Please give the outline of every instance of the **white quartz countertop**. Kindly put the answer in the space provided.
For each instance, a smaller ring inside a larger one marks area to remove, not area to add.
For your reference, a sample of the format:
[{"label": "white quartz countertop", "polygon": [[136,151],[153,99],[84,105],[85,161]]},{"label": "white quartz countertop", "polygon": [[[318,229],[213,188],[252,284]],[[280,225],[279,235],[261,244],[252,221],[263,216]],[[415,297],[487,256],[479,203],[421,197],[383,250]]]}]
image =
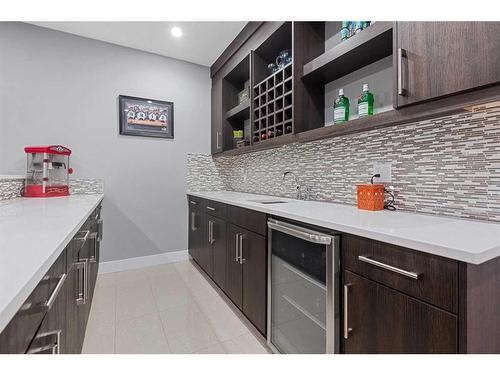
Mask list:
[{"label": "white quartz countertop", "polygon": [[3,180],[22,179],[26,178],[25,177],[24,175],[0,175],[0,181]]},{"label": "white quartz countertop", "polygon": [[[361,236],[473,264],[479,264],[492,259],[500,255],[500,224],[438,216],[412,213],[400,211],[368,211],[360,210],[353,206],[313,201],[302,201],[285,198],[227,191],[215,192],[187,192],[191,195],[262,212],[330,229]],[[264,204],[255,202],[259,200],[283,200],[288,203],[270,204]]]},{"label": "white quartz countertop", "polygon": [[94,195],[74,195],[66,197],[44,198],[19,198],[0,202],[0,332],[4,329],[33,290],[58,257],[75,234],[103,198],[101,194]]}]

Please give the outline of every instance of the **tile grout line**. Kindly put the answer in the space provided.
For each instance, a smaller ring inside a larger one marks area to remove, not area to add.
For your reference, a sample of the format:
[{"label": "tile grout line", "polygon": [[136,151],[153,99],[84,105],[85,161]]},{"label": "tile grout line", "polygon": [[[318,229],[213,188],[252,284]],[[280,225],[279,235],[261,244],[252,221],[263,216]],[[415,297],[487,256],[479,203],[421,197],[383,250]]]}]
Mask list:
[{"label": "tile grout line", "polygon": [[163,337],[166,343],[169,353],[170,354],[172,354],[172,352],[168,338],[167,333],[166,335],[164,324],[160,316],[161,312],[159,309],[157,301],[154,294],[152,284],[149,275],[147,277],[148,284],[151,294],[153,298],[155,309],[159,320],[163,335]]}]

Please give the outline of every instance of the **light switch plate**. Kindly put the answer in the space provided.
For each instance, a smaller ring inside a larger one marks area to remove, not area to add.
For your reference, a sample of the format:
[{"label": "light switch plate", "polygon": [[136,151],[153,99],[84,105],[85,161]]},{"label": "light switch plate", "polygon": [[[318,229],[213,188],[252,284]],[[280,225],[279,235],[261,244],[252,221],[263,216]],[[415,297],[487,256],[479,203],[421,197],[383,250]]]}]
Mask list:
[{"label": "light switch plate", "polygon": [[373,174],[380,174],[380,178],[375,178],[373,179],[374,183],[388,183],[392,182],[392,162],[386,162],[378,161],[373,163]]}]

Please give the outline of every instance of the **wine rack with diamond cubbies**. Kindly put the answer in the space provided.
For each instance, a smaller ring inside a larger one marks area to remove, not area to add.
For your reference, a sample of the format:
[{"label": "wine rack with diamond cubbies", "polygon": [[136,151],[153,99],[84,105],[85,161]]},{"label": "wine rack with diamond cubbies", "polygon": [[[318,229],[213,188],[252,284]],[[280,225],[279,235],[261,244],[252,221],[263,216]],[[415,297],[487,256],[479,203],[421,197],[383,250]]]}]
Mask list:
[{"label": "wine rack with diamond cubbies", "polygon": [[254,92],[253,99],[254,97],[253,109],[254,113],[253,130],[253,143],[260,142],[287,134],[291,134],[293,130],[292,80],[293,64],[291,63],[278,71],[272,74],[253,87]]}]

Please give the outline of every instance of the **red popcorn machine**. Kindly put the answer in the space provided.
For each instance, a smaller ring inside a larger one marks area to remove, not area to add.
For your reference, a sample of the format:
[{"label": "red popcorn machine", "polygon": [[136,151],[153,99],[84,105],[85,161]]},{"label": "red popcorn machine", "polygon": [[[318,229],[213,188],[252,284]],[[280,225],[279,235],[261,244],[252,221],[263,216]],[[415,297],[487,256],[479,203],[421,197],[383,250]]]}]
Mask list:
[{"label": "red popcorn machine", "polygon": [[69,195],[69,175],[74,171],[69,166],[69,158],[72,150],[60,145],[51,145],[53,146],[30,147],[25,147],[25,151],[27,155],[27,166],[24,197],[48,197],[65,196]]}]

